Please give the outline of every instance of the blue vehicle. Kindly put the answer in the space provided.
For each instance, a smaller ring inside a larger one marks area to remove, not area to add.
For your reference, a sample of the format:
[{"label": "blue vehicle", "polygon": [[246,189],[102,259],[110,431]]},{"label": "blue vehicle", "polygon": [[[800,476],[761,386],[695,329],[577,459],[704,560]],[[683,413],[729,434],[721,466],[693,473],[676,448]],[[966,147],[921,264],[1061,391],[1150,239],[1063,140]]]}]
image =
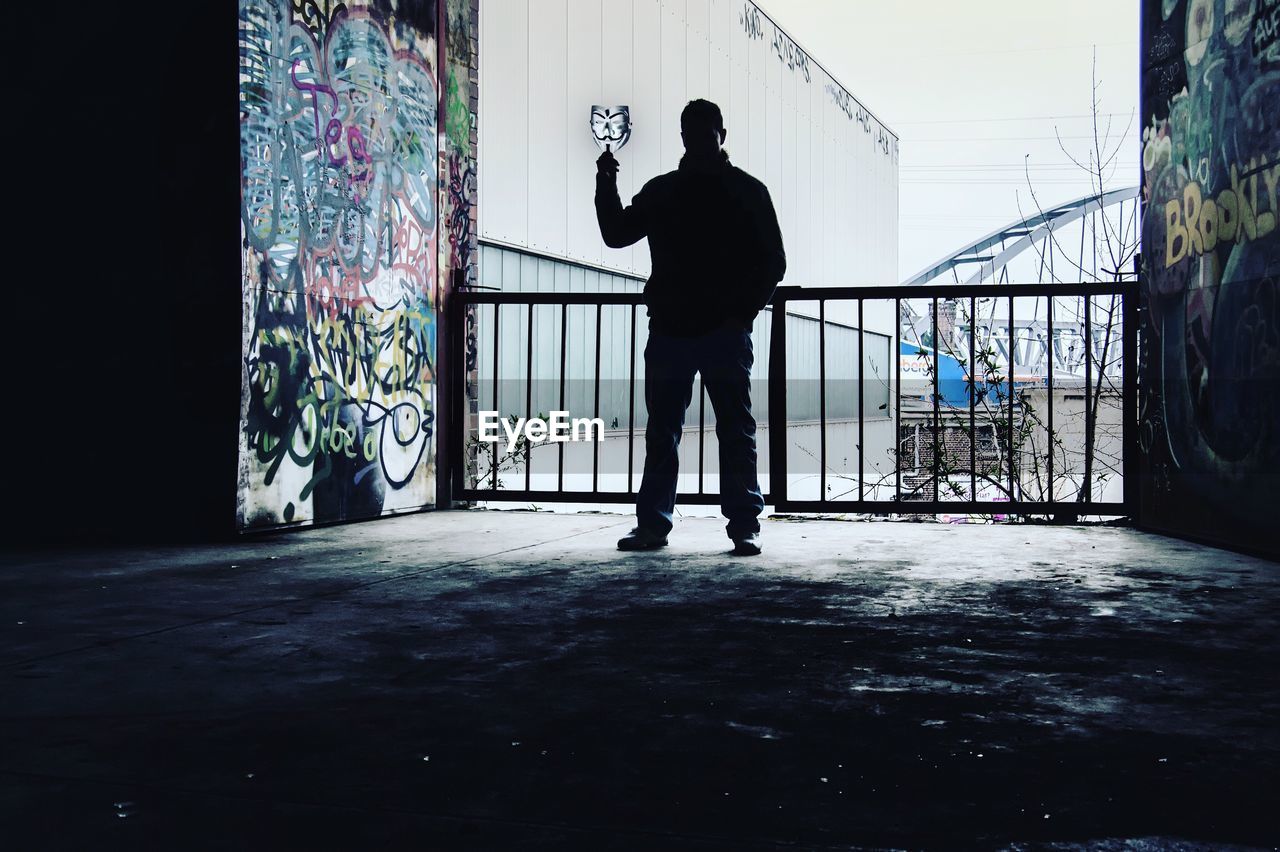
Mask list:
[{"label": "blue vehicle", "polygon": [[[931,349],[905,342],[900,343],[902,393],[904,397],[913,397],[926,400],[932,405],[934,377],[931,368],[935,352]],[[968,364],[946,353],[938,352],[938,393],[940,406],[965,409],[969,406]],[[999,402],[999,387],[979,381],[975,401],[986,393],[989,402]]]}]

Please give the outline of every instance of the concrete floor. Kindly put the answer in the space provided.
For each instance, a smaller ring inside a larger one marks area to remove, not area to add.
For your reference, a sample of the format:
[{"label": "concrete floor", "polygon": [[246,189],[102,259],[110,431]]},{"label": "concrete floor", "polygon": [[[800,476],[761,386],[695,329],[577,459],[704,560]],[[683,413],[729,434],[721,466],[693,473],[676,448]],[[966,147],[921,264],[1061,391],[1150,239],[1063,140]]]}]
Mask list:
[{"label": "concrete floor", "polygon": [[1091,840],[1096,848],[1199,848],[1199,843],[1271,846],[1280,840],[1274,809],[1280,763],[1280,565],[1125,529],[769,521],[763,558],[731,559],[718,521],[682,520],[666,552],[626,556],[612,546],[631,521],[621,516],[468,511],[437,513],[246,540],[233,546],[80,551],[9,558],[0,573],[0,847],[8,849],[835,849],[867,846],[1052,848]]}]

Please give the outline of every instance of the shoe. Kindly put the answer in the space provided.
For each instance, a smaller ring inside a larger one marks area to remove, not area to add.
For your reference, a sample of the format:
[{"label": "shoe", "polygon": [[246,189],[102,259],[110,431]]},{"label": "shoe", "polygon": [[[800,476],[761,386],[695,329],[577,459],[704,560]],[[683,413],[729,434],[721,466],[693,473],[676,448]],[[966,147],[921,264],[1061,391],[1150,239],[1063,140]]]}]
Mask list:
[{"label": "shoe", "polygon": [[759,555],[762,551],[760,536],[759,532],[753,532],[742,536],[733,538],[734,548],[732,554],[742,556],[750,556]]},{"label": "shoe", "polygon": [[668,545],[667,536],[641,527],[636,527],[625,536],[619,540],[617,546],[619,550],[627,551],[652,550]]}]

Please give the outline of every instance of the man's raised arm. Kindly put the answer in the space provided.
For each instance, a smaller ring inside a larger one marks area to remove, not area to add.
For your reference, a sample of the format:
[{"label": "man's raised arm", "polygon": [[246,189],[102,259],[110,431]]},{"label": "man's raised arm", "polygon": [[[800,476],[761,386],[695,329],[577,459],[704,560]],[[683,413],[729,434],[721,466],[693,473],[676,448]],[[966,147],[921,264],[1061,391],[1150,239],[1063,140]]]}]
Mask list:
[{"label": "man's raised arm", "polygon": [[643,191],[634,198],[630,206],[623,208],[617,189],[617,173],[619,166],[611,152],[605,151],[597,161],[597,174],[595,200],[598,222],[603,241],[609,248],[624,248],[637,242],[649,234],[643,201]]}]

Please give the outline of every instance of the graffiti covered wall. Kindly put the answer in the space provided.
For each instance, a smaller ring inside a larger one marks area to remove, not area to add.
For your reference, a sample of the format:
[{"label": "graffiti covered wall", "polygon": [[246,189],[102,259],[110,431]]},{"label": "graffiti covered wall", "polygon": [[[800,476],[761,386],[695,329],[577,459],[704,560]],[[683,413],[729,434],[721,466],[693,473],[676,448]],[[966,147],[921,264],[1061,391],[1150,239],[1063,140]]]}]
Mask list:
[{"label": "graffiti covered wall", "polygon": [[1280,169],[1280,0],[1143,0],[1144,315],[1141,358],[1140,445],[1143,468],[1140,517],[1147,526],[1276,553],[1275,508],[1280,491],[1280,222],[1277,194]]},{"label": "graffiti covered wall", "polygon": [[474,119],[478,99],[473,80],[476,73],[474,50],[476,9],[476,0],[446,0],[444,27],[445,47],[445,111],[443,119],[444,131],[441,144],[447,169],[441,202],[445,239],[441,246],[441,268],[453,287],[474,284],[476,243],[474,198],[476,187],[476,131]]},{"label": "graffiti covered wall", "polygon": [[332,3],[309,0],[241,0],[239,10],[243,357],[238,515],[240,528],[349,519],[419,508],[435,502],[436,345],[439,316],[437,27],[435,0]]},{"label": "graffiti covered wall", "polygon": [[[441,280],[448,283],[444,295],[476,285],[478,260],[476,219],[477,139],[476,114],[478,106],[478,0],[444,0],[442,22],[444,49],[444,99],[443,132],[440,136],[442,161],[441,219],[443,231],[440,247]],[[462,398],[469,418],[474,419],[477,407],[478,357],[476,340],[477,318],[475,308],[468,306],[460,328],[451,331],[463,335],[462,352],[463,364],[446,364],[452,375],[461,375],[465,385]],[[466,462],[455,460],[464,467],[455,481],[473,482],[475,476],[474,457]]]}]

